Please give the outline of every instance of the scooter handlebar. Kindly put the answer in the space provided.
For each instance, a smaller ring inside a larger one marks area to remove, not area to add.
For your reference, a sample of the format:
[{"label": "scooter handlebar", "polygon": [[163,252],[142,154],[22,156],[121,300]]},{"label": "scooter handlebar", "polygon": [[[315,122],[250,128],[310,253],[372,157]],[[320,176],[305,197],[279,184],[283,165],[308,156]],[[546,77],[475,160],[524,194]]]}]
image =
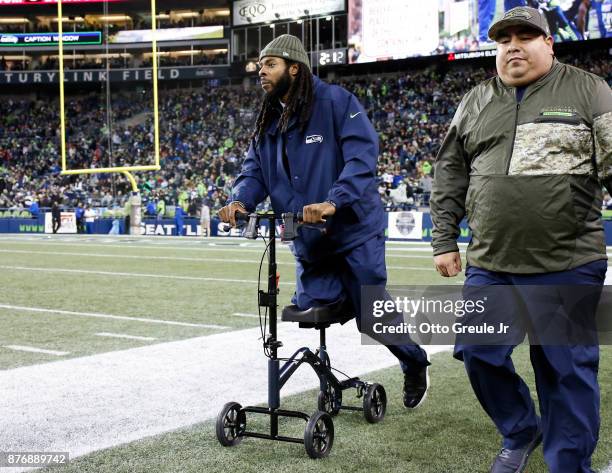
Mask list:
[{"label": "scooter handlebar", "polygon": [[[284,228],[283,234],[281,239],[284,241],[290,241],[296,238],[297,234],[297,229],[303,225],[303,212],[277,214],[269,213],[265,214],[249,213],[235,211],[235,216],[236,226],[241,228],[247,225],[247,230],[245,234],[246,238],[252,239],[256,238],[257,228],[259,222],[263,220],[267,220],[272,223],[278,220],[282,221]],[[228,233],[231,229],[230,224],[225,224],[222,230]],[[310,228],[316,228],[325,233],[324,229],[314,225],[304,225]]]}]

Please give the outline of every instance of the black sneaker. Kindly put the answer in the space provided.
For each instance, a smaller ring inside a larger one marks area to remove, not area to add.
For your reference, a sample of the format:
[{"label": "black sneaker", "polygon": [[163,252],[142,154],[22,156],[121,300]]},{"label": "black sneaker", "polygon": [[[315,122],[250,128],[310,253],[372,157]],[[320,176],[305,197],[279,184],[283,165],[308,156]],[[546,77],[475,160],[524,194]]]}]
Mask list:
[{"label": "black sneaker", "polygon": [[490,469],[490,473],[521,473],[525,470],[530,455],[538,446],[542,441],[542,433],[539,429],[532,441],[524,447],[512,450],[510,449],[502,448],[501,452],[497,455]]},{"label": "black sneaker", "polygon": [[417,374],[404,374],[403,401],[405,407],[411,409],[415,409],[419,407],[427,397],[427,393],[429,386],[429,365],[422,368]]}]

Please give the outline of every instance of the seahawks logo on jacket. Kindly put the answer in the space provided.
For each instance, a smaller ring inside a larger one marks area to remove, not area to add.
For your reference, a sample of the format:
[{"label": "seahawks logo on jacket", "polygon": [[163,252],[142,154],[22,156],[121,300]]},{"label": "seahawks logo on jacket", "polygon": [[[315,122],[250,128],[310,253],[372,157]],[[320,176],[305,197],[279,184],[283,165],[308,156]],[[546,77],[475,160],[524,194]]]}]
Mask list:
[{"label": "seahawks logo on jacket", "polygon": [[323,141],[323,137],[320,135],[308,135],[310,136],[306,136],[305,143],[307,144],[318,143],[322,143]]}]

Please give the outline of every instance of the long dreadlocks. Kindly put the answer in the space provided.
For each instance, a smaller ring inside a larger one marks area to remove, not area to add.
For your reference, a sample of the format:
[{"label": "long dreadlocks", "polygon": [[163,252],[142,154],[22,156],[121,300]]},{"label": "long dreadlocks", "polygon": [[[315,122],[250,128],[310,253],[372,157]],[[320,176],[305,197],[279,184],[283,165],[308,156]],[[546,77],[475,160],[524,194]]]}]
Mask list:
[{"label": "long dreadlocks", "polygon": [[[278,123],[278,127],[283,133],[286,132],[290,118],[296,113],[298,117],[298,126],[300,131],[304,131],[312,113],[313,103],[313,82],[311,74],[309,70],[304,64],[285,60],[288,69],[293,64],[297,64],[299,68],[297,73],[289,89],[287,102],[284,108]],[[256,122],[255,130],[252,135],[252,139],[259,141],[272,120],[273,116],[273,111],[277,103],[277,97],[266,94]]]}]

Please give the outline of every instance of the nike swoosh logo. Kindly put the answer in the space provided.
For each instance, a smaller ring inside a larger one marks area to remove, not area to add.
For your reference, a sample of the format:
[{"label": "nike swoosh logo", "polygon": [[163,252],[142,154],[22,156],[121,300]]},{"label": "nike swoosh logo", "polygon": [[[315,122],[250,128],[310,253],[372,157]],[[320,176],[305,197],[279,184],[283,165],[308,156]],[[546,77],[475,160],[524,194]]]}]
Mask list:
[{"label": "nike swoosh logo", "polygon": [[351,119],[354,118],[361,113],[363,112],[360,112],[362,111],[358,112],[354,114],[351,113],[350,116]]}]

